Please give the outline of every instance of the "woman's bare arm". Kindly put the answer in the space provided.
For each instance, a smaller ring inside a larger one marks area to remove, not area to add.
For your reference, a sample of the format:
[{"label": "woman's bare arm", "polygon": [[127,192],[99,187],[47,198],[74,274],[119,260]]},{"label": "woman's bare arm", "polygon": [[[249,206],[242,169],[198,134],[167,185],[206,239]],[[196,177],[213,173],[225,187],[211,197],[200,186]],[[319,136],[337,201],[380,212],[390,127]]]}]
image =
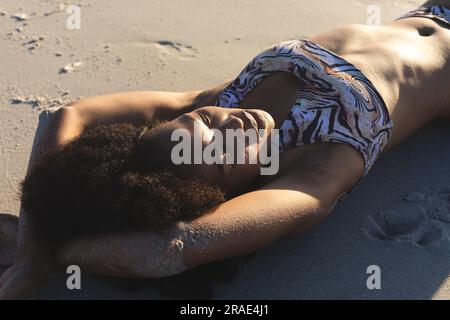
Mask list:
[{"label": "woman's bare arm", "polygon": [[[205,92],[197,91],[182,93],[156,92],[147,92],[121,93],[84,99],[65,106],[50,115],[50,119],[35,143],[29,160],[28,171],[32,169],[46,151],[64,144],[80,135],[88,125],[100,123],[129,122],[140,122],[150,120],[153,116],[174,117],[179,113],[194,107],[205,99]],[[43,278],[48,271],[50,258],[46,245],[37,241],[33,234],[34,230],[28,219],[28,214],[21,206],[19,217],[18,245],[14,265],[4,272],[0,278],[0,298],[27,297],[33,287],[38,286],[39,278]]]},{"label": "woman's bare arm", "polygon": [[60,261],[65,264],[79,264],[85,271],[105,275],[127,277],[162,277],[178,273],[205,263],[230,257],[244,255],[257,250],[288,234],[305,231],[325,218],[332,210],[339,196],[353,186],[361,175],[363,168],[362,158],[350,147],[337,144],[319,144],[309,146],[302,156],[295,159],[296,165],[276,180],[259,190],[250,192],[230,200],[215,208],[208,213],[192,221],[177,224],[172,228],[159,234],[147,232],[106,235],[78,239],[68,244],[60,253]]},{"label": "woman's bare arm", "polygon": [[218,95],[231,81],[226,82],[208,90],[203,90],[183,92],[143,91],[120,93],[91,97],[74,102],[64,107],[77,114],[78,120],[84,127],[93,124],[109,124],[117,122],[125,122],[138,123],[156,118],[162,120],[170,120],[175,118],[184,113],[190,112],[200,107],[214,104]]},{"label": "woman's bare arm", "polygon": [[257,250],[293,231],[295,226],[300,222],[305,226],[314,224],[320,219],[324,217],[326,212],[315,198],[303,192],[287,190],[265,190],[249,193],[229,201],[215,209],[201,219],[193,222],[179,223],[172,228],[161,233],[145,232],[130,232],[122,234],[89,236],[72,241],[61,250],[59,261],[64,265],[77,264],[85,272],[110,276],[145,278],[157,278],[177,274],[205,263],[230,257],[243,255]]},{"label": "woman's bare arm", "polygon": [[109,124],[119,122],[126,122],[137,123],[150,120],[156,118],[167,120],[172,119],[185,112],[189,112],[198,107],[201,103],[202,91],[176,92],[140,91],[136,92],[117,93],[99,96],[91,97],[76,101],[66,106],[66,108],[74,110],[78,115],[84,126],[95,124]]}]

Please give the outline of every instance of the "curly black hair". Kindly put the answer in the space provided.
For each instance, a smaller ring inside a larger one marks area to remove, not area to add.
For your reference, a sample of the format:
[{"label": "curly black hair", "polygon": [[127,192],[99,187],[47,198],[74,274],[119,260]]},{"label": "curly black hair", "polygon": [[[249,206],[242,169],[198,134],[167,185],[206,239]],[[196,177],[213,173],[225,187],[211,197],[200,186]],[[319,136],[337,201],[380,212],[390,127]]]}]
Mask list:
[{"label": "curly black hair", "polygon": [[[219,187],[197,178],[185,178],[177,176],[168,166],[164,167],[156,166],[154,170],[143,169],[140,163],[139,138],[145,126],[126,123],[108,125],[98,125],[88,128],[76,139],[59,148],[48,151],[29,172],[22,183],[21,198],[24,210],[28,213],[37,236],[54,244],[81,235],[146,229],[158,232],[178,221],[192,219],[199,216],[208,209],[225,201],[225,192]],[[158,126],[159,122],[154,122],[149,125],[150,131]]]}]

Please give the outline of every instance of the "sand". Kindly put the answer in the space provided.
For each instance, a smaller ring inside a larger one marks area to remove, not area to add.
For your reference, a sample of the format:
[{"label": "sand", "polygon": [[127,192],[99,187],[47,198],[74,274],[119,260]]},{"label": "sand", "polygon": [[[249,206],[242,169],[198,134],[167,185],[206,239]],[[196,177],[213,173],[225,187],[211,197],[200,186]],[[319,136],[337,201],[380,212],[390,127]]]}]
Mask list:
[{"label": "sand", "polygon": [[[0,1],[0,213],[18,214],[19,203],[17,195],[19,184],[24,175],[39,119],[45,124],[47,110],[53,110],[68,101],[82,97],[119,91],[140,90],[182,91],[209,88],[235,77],[252,57],[264,48],[278,41],[309,36],[337,26],[353,23],[365,23],[369,20],[368,8],[373,3],[379,5],[382,22],[386,22],[419,5],[422,1],[310,0],[237,0],[217,1],[183,0],[161,1],[82,0],[80,29],[68,30],[66,8],[77,1],[37,0]],[[285,239],[245,259],[238,261],[237,274],[231,282],[214,286],[214,298],[293,299],[450,299],[450,127],[448,122],[433,122],[383,157],[356,191],[336,208],[330,218],[306,234]],[[62,272],[54,275],[40,298],[103,298],[152,299],[162,297],[151,281],[141,281],[129,286],[117,285],[117,281],[83,274],[81,290],[70,291],[65,288],[66,275]],[[369,290],[366,285],[367,267],[378,265],[381,272],[381,290]]]}]

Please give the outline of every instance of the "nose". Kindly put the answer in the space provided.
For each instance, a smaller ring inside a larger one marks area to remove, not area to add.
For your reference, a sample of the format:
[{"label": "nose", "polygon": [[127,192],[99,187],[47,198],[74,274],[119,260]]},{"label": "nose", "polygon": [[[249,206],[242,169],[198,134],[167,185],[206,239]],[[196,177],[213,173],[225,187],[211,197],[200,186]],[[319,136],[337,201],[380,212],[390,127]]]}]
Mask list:
[{"label": "nose", "polygon": [[229,129],[235,131],[233,130],[243,129],[244,127],[244,121],[239,118],[233,115],[229,115],[228,117],[218,128],[222,135],[223,139],[223,150],[224,154],[233,155],[235,155],[235,156],[230,159],[226,160],[227,161],[231,161],[229,162],[233,163],[235,162],[236,153],[237,153],[236,144],[232,144],[230,149],[228,149],[227,142],[228,141],[228,143],[232,143],[233,139],[230,141],[226,140],[227,135],[226,130]]}]

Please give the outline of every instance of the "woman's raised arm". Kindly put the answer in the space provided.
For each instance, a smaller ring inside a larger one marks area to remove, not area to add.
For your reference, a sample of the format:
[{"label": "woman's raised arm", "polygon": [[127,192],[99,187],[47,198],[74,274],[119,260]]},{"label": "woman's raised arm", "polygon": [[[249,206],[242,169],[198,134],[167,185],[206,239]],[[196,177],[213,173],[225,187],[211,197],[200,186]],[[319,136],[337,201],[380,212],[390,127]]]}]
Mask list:
[{"label": "woman's raised arm", "polygon": [[[196,91],[175,93],[171,92],[140,92],[120,93],[88,98],[77,101],[61,108],[50,115],[50,119],[35,140],[28,165],[29,172],[46,151],[63,145],[81,135],[87,126],[95,124],[105,124],[117,122],[131,122],[141,123],[156,117],[167,119],[174,117],[195,107],[208,97],[208,91]],[[51,256],[45,244],[39,243],[33,233],[33,228],[27,214],[21,206],[19,217],[18,240],[15,263],[0,276],[0,298],[27,298],[45,277],[51,264]]]},{"label": "woman's raised arm", "polygon": [[180,92],[150,91],[141,91],[111,94],[87,98],[76,101],[63,108],[69,113],[75,113],[79,123],[83,127],[94,124],[108,124],[119,122],[141,123],[156,118],[160,120],[170,120],[175,118],[184,113],[190,112],[200,107],[213,104],[217,97],[218,93],[222,91],[231,81],[229,81],[207,90]]},{"label": "woman's raised arm", "polygon": [[99,124],[109,124],[117,122],[126,122],[137,123],[150,120],[156,118],[166,120],[172,119],[185,112],[189,112],[201,105],[202,91],[178,92],[148,91],[138,91],[136,92],[117,93],[86,98],[74,102],[66,106],[66,109],[70,109],[76,111],[84,125]]},{"label": "woman's raised arm", "polygon": [[261,190],[245,194],[226,202],[199,219],[189,222],[182,222],[163,232],[130,232],[118,234],[83,237],[70,242],[60,251],[59,260],[63,265],[77,264],[85,272],[101,275],[138,278],[160,278],[180,273],[202,264],[231,257],[244,255],[257,250],[292,232],[301,224],[305,229],[321,220],[328,212],[316,198],[304,192],[291,190],[271,189],[273,190]]},{"label": "woman's raised arm", "polygon": [[292,158],[294,165],[281,176],[261,189],[241,195],[222,204],[197,219],[179,223],[172,228],[159,233],[146,232],[96,236],[73,241],[60,251],[60,262],[67,264],[78,264],[85,271],[105,275],[127,277],[162,277],[172,275],[195,267],[202,264],[235,256],[244,255],[257,250],[287,235],[303,231],[323,220],[332,210],[339,197],[357,183],[363,171],[363,162],[361,157],[352,147],[335,143],[313,144],[295,151]]}]

